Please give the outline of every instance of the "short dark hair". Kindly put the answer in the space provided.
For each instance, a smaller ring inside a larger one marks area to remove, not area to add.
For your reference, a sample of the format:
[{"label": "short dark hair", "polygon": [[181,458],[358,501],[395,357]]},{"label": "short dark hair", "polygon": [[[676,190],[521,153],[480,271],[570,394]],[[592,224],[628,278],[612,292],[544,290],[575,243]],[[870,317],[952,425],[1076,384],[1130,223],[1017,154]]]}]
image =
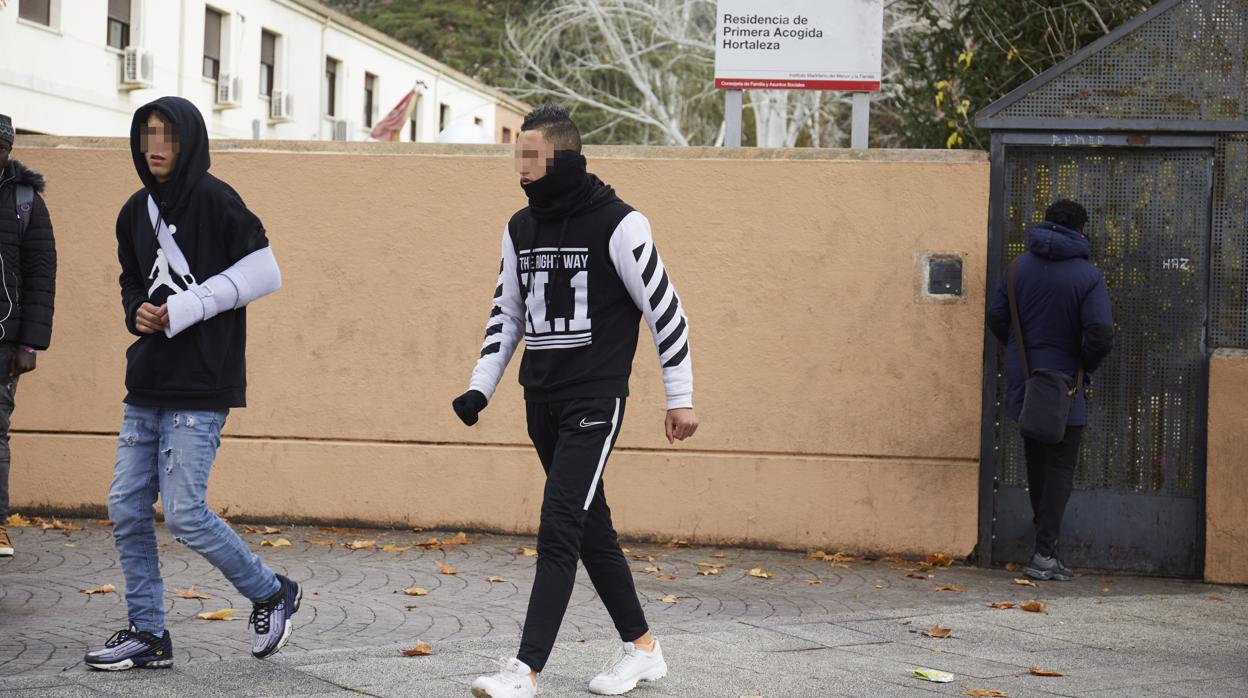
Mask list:
[{"label": "short dark hair", "polygon": [[1077,232],[1082,232],[1084,227],[1088,220],[1088,215],[1084,207],[1078,203],[1070,200],[1062,199],[1055,202],[1046,209],[1045,220]]},{"label": "short dark hair", "polygon": [[570,114],[564,107],[551,103],[547,103],[537,107],[526,115],[521,128],[521,131],[540,130],[548,142],[555,146],[556,150],[570,150],[579,153],[582,148],[581,138],[579,130],[572,120]]}]

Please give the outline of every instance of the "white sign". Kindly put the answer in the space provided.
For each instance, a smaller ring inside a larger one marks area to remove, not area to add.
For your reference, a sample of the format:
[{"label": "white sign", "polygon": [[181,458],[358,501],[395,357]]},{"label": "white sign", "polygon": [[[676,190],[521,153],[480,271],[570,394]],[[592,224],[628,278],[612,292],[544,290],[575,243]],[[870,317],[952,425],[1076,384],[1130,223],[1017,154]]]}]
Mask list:
[{"label": "white sign", "polygon": [[716,43],[715,87],[729,89],[796,89],[862,91],[879,91],[881,79],[883,24],[883,0],[718,0]]}]

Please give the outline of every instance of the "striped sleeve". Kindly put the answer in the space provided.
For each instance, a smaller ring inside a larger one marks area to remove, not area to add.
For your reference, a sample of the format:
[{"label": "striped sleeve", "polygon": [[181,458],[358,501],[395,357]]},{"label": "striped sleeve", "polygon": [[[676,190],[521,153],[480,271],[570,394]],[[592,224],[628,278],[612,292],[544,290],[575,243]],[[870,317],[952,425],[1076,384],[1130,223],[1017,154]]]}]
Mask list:
[{"label": "striped sleeve", "polygon": [[679,297],[653,241],[649,221],[639,212],[633,211],[623,219],[612,236],[609,251],[616,270],[636,305],[641,310],[653,337],[662,369],[668,409],[692,407],[693,380],[689,341],[689,325]]},{"label": "striped sleeve", "polygon": [[487,321],[480,355],[472,374],[469,389],[481,391],[488,399],[492,397],[515,350],[523,333],[525,312],[516,271],[516,253],[509,231],[505,227],[502,239],[502,258],[498,280],[493,299],[491,312]]}]

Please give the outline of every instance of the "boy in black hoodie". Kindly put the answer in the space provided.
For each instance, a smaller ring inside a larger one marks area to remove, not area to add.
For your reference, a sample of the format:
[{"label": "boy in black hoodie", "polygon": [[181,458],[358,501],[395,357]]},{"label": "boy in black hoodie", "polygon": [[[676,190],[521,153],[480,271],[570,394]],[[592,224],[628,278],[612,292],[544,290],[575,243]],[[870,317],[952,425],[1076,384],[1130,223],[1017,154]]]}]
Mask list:
[{"label": "boy in black hoodie", "polygon": [[299,585],[269,569],[228,525],[207,508],[204,492],[229,409],[245,406],[245,305],[280,288],[280,274],[261,223],[231,187],[210,174],[209,142],[202,114],[186,99],[166,96],[140,108],[133,118],[131,133],[132,158],[144,186],[123,205],[116,224],[122,301],[128,329],[140,338],[127,350],[126,405],[109,500],[109,512],[125,579],[130,624],[84,658],[90,668],[113,670],[172,666],[172,642],[165,623],[153,508],[159,494],[167,526],[175,539],[205,556],[254,605],[249,624],[254,630],[253,655],[261,659],[278,651],[288,640],[302,595]]}]

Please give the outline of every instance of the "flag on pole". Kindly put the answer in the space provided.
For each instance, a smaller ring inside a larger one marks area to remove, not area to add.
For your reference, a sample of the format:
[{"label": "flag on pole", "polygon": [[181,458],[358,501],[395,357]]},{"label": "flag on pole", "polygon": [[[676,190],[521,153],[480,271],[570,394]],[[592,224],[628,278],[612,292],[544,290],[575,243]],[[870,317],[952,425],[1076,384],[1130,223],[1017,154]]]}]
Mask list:
[{"label": "flag on pole", "polygon": [[370,133],[371,138],[381,141],[398,141],[403,128],[410,120],[417,104],[421,87],[419,84],[406,94],[403,98],[383,119],[376,123]]}]

